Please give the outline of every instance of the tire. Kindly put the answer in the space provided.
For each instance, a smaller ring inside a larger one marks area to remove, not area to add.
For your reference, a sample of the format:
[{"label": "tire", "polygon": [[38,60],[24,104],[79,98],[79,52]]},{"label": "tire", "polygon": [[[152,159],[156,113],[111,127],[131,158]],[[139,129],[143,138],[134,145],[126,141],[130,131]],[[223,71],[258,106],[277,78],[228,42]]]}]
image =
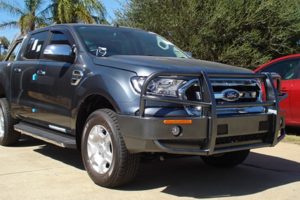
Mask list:
[{"label": "tire", "polygon": [[18,140],[21,134],[15,131],[14,132],[13,125],[15,124],[15,120],[11,117],[10,108],[8,102],[6,98],[0,98],[0,145],[5,146],[9,146],[15,144]]},{"label": "tire", "polygon": [[222,154],[220,154],[209,156],[203,156],[201,157],[204,162],[209,165],[217,167],[223,167],[227,168],[234,167],[242,163],[247,157],[250,151],[251,150],[244,150],[242,151],[230,152]]},{"label": "tire", "polygon": [[119,187],[133,180],[138,170],[140,160],[140,156],[137,154],[132,154],[128,152],[121,134],[115,112],[108,109],[100,109],[92,113],[88,118],[84,128],[81,144],[81,152],[84,165],[90,177],[97,185],[109,188]]}]

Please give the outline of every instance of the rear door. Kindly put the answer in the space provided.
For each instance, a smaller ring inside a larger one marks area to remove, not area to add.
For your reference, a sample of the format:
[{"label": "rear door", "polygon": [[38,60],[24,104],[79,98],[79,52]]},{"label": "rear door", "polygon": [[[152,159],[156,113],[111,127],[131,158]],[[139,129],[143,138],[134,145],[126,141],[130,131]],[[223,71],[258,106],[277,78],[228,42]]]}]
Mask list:
[{"label": "rear door", "polygon": [[39,122],[39,117],[36,109],[39,105],[39,80],[37,75],[37,71],[39,64],[39,59],[45,43],[48,37],[48,31],[42,31],[30,35],[28,39],[24,41],[25,43],[22,48],[22,53],[17,61],[12,62],[11,83],[11,104],[14,110],[14,114],[26,121],[31,122]]},{"label": "rear door", "polygon": [[261,70],[263,72],[275,72],[281,75],[282,79],[282,91],[287,93],[288,97],[284,100],[281,102],[280,106],[286,113],[286,122],[289,124],[293,123],[298,119],[300,123],[300,115],[299,111],[300,107],[300,102],[296,100],[300,98],[300,94],[299,77],[300,69],[299,62],[300,58],[292,58],[290,59],[285,60],[275,63],[273,63]]}]

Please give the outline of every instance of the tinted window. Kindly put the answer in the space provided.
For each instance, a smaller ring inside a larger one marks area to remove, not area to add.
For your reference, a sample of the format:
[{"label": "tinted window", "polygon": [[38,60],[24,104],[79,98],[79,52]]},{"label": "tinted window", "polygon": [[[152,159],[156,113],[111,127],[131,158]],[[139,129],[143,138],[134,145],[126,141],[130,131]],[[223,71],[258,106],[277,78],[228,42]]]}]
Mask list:
[{"label": "tinted window", "polygon": [[274,72],[279,73],[283,80],[299,79],[300,78],[299,74],[300,70],[300,59],[292,59],[290,60],[282,61],[271,65],[262,70],[262,72]]},{"label": "tinted window", "polygon": [[76,28],[79,35],[81,39],[86,46],[89,52],[97,56],[129,55],[155,56],[168,57],[174,57],[187,58],[187,56],[178,48],[173,44],[157,34],[139,30],[125,28],[111,27],[89,26],[78,26]]},{"label": "tinted window", "polygon": [[51,39],[50,44],[66,44],[70,45],[70,43],[67,37],[64,33],[60,32],[56,32],[58,31],[54,32],[53,31]]},{"label": "tinted window", "polygon": [[27,46],[26,44],[25,58],[30,59],[39,59],[41,52],[44,46],[45,41],[47,40],[48,33],[46,30],[45,32],[41,32],[31,35],[31,36],[28,41]]},{"label": "tinted window", "polygon": [[7,60],[10,61],[14,61],[18,55],[20,51],[21,46],[21,42],[20,42],[16,44],[10,54]]}]

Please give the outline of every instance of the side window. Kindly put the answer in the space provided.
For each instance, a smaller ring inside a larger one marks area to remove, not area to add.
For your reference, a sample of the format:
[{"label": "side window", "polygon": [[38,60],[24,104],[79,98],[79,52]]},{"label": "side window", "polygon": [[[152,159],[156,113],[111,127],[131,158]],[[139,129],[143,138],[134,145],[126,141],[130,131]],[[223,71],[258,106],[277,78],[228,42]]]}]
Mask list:
[{"label": "side window", "polygon": [[43,31],[45,32],[41,32],[34,34],[32,34],[26,46],[26,49],[24,57],[28,59],[39,59],[44,44],[47,39],[48,33],[48,31]]},{"label": "side window", "polygon": [[16,44],[15,45],[10,53],[9,58],[8,56],[7,61],[15,61],[15,60],[18,55],[20,51],[21,45],[23,43],[19,42]]},{"label": "side window", "polygon": [[64,33],[56,31],[52,33],[52,35],[51,39],[50,44],[67,44],[71,46],[71,45],[67,37]]},{"label": "side window", "polygon": [[292,59],[290,60],[282,61],[271,65],[262,70],[262,72],[275,72],[279,74],[282,78],[284,80],[300,79],[300,59]]}]

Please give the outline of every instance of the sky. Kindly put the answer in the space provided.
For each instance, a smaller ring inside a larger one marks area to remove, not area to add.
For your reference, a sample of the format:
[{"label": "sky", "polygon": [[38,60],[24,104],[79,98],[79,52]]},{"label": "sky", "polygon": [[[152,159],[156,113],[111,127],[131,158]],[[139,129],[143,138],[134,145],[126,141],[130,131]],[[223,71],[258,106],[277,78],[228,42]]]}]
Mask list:
[{"label": "sky", "polygon": [[[121,6],[119,2],[122,2],[122,0],[101,0],[105,7],[107,11],[107,17],[108,21],[110,21],[114,19],[115,15],[114,16],[114,11],[121,8]],[[12,40],[19,35],[19,29],[17,28],[7,28],[3,29],[0,29],[0,36],[4,36],[8,38],[10,41]],[[16,20],[19,18],[12,16],[11,15],[11,14],[7,12],[0,11],[0,24],[4,22],[7,22],[12,20]],[[24,6],[23,5],[24,0],[11,0],[8,2],[12,2],[13,4],[20,5]],[[47,0],[43,0],[46,2],[47,2]]]}]

